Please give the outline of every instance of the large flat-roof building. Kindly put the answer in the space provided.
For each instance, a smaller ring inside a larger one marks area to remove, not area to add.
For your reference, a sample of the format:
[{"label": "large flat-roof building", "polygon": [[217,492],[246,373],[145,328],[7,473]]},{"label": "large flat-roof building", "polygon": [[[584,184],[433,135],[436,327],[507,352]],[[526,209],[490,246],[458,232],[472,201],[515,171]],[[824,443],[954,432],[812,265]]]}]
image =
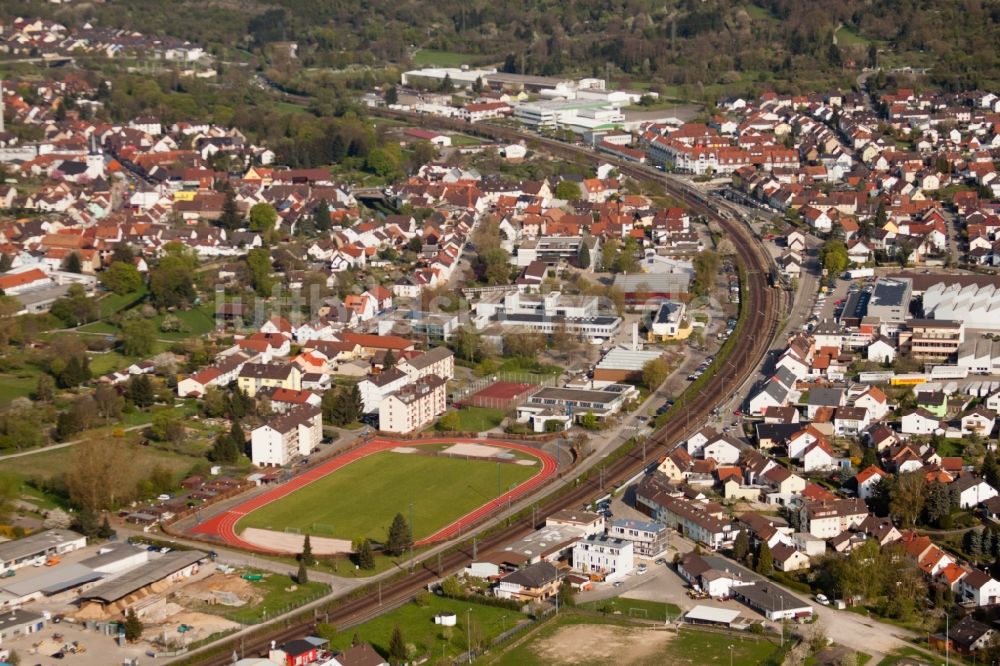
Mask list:
[{"label": "large flat-roof building", "polygon": [[0,561],[3,571],[12,570],[33,564],[37,561],[43,561],[53,555],[59,555],[86,547],[86,537],[70,530],[56,528],[33,534],[17,540],[0,543]]},{"label": "large flat-roof building", "polygon": [[909,306],[912,296],[912,281],[908,278],[880,278],[876,282],[869,300],[867,314],[872,317],[877,317],[884,323],[892,323],[901,324],[910,318]]},{"label": "large flat-roof building", "polygon": [[637,306],[650,310],[657,309],[664,299],[686,300],[688,296],[691,277],[688,273],[658,273],[616,274],[613,285],[622,290],[626,303],[631,306]]},{"label": "large flat-roof building", "polygon": [[635,350],[622,347],[613,347],[595,366],[593,377],[595,384],[602,382],[622,382],[632,380],[641,380],[643,369],[648,362],[658,359],[663,355],[662,351],[651,351]]},{"label": "large flat-roof building", "polygon": [[633,386],[622,384],[611,384],[600,389],[582,389],[562,387],[543,387],[518,408],[518,419],[525,422],[540,413],[549,410],[570,415],[577,420],[589,412],[600,420],[619,412],[627,401],[638,394]]}]

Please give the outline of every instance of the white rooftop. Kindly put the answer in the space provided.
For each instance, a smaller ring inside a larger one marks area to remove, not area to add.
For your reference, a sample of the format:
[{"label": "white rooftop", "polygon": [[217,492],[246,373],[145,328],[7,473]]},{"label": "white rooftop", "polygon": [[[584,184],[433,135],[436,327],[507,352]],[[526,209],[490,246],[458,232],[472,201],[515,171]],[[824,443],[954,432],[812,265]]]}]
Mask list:
[{"label": "white rooftop", "polygon": [[725,608],[702,605],[698,605],[685,615],[685,619],[692,621],[697,621],[730,624],[734,622],[740,615],[740,611]]}]

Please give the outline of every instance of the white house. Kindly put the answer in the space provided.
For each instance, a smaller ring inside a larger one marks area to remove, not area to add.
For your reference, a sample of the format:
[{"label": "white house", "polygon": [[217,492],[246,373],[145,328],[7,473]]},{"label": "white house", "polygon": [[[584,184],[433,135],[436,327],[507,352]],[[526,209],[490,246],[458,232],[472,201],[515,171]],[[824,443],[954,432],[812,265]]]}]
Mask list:
[{"label": "white house", "polygon": [[866,500],[874,494],[876,487],[881,480],[888,477],[888,474],[874,465],[871,465],[857,474],[854,479],[857,486],[857,496],[863,500]]},{"label": "white house", "polygon": [[729,465],[738,462],[740,455],[740,448],[725,437],[720,437],[710,443],[706,444],[701,451],[702,455],[705,459],[712,459],[721,465]]},{"label": "white house", "polygon": [[954,482],[958,491],[960,508],[965,509],[976,506],[998,495],[998,491],[988,484],[983,479],[969,475],[961,476]]},{"label": "white house", "polygon": [[961,418],[961,431],[962,435],[971,435],[975,434],[981,437],[989,437],[995,427],[996,415],[993,410],[977,407]]},{"label": "white house", "polygon": [[977,569],[965,576],[959,581],[958,590],[960,600],[964,602],[971,602],[978,606],[994,605],[1000,602],[1000,583],[985,572]]},{"label": "white house", "polygon": [[902,416],[901,423],[901,432],[905,434],[922,435],[928,435],[932,434],[940,428],[940,422],[933,414],[926,410],[921,408],[917,408],[909,411]]},{"label": "white house", "polygon": [[879,421],[884,418],[889,411],[888,401],[885,393],[876,387],[871,387],[854,400],[854,406],[866,409],[871,421]]},{"label": "white house", "polygon": [[881,363],[890,363],[895,360],[897,353],[896,347],[887,339],[880,336],[873,341],[866,349],[867,360]]},{"label": "white house", "polygon": [[800,458],[803,469],[807,472],[816,470],[831,469],[834,465],[834,452],[824,440],[815,442],[805,449]]}]

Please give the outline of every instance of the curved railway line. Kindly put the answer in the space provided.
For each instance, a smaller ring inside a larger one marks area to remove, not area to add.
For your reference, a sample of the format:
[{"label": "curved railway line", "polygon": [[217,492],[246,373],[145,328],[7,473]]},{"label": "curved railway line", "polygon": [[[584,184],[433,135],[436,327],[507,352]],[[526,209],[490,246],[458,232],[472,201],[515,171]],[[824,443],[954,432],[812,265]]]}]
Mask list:
[{"label": "curved railway line", "polygon": [[[746,282],[745,296],[741,303],[741,329],[746,334],[733,348],[729,360],[717,359],[714,372],[695,399],[685,401],[686,414],[678,413],[648,439],[645,447],[637,447],[605,464],[604,474],[570,475],[549,487],[549,494],[539,500],[537,514],[540,519],[558,510],[580,506],[623,481],[634,476],[699,427],[715,406],[729,400],[755,371],[758,363],[767,353],[785,312],[787,292],[768,286],[768,276],[773,263],[759,239],[745,223],[720,210],[698,193],[670,180],[656,170],[595,153],[583,148],[493,125],[471,125],[462,121],[380,110],[374,112],[419,125],[471,134],[498,141],[526,141],[553,155],[571,160],[614,164],[624,174],[641,181],[655,181],[694,212],[718,223],[735,246],[737,263]],[[506,527],[492,531],[474,544],[467,542],[441,555],[440,566],[434,557],[417,563],[414,570],[378,585],[373,584],[348,599],[332,599],[326,607],[303,610],[300,615],[277,626],[267,625],[240,638],[234,637],[208,647],[212,654],[194,652],[180,659],[182,663],[222,666],[232,663],[233,653],[251,655],[266,651],[272,640],[279,644],[311,630],[318,619],[342,629],[367,620],[409,600],[428,585],[472,562],[474,548],[480,556],[533,531],[537,527],[529,517],[515,519]]]}]

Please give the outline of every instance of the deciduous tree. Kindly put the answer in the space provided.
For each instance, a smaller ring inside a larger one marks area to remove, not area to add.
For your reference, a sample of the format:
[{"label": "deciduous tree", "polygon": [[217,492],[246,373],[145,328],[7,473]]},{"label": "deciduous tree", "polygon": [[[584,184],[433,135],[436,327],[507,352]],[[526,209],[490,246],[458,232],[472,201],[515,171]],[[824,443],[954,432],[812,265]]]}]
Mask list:
[{"label": "deciduous tree", "polygon": [[121,331],[118,337],[124,355],[129,356],[146,357],[152,353],[157,333],[154,325],[149,319],[137,318],[124,321],[121,326]]},{"label": "deciduous tree", "polygon": [[659,388],[670,374],[669,362],[662,356],[646,362],[643,366],[642,373],[643,382],[651,392]]},{"label": "deciduous tree", "polygon": [[115,261],[105,270],[101,274],[100,280],[103,286],[116,294],[121,295],[136,291],[142,286],[143,278],[134,264],[119,261]]}]

